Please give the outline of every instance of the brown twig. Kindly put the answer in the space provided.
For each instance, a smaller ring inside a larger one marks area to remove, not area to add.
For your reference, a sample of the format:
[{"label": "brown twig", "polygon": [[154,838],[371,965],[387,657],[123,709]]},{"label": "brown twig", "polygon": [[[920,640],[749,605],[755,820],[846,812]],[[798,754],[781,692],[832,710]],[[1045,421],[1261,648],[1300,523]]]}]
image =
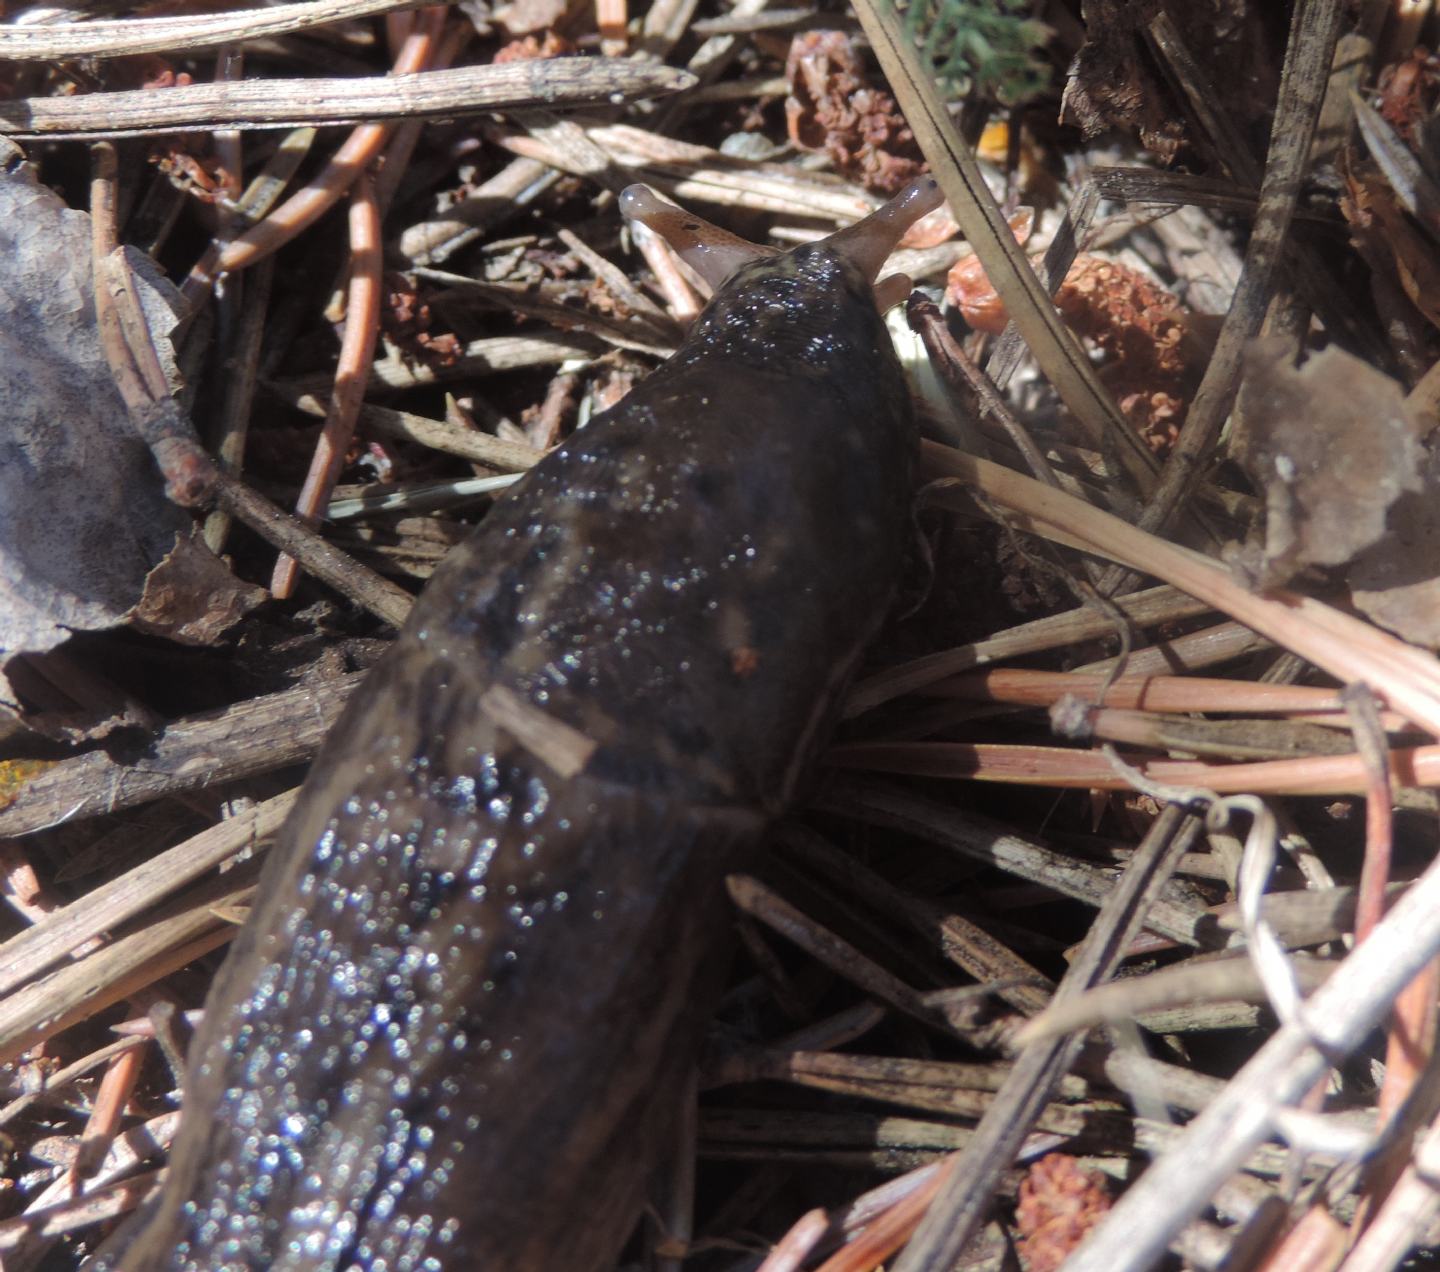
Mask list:
[{"label": "brown twig", "polygon": [[[1021,1052],[999,1093],[978,1126],[974,1140],[966,1147],[912,1240],[896,1264],[896,1272],[910,1272],[951,1267],[987,1215],[1002,1172],[1008,1168],[1058,1083],[1079,1056],[1081,1038],[1036,1042]],[[1117,886],[1112,887],[1081,949],[1056,992],[1055,1001],[1063,1003],[1113,974],[1130,940],[1146,921],[1175,863],[1199,832],[1199,823],[1172,804],[1157,817]]]},{"label": "brown twig", "polygon": [[[38,97],[0,102],[0,136],[18,140],[85,139],[234,128],[257,129],[344,125],[363,120],[475,114],[489,111],[608,105],[617,94],[624,100],[660,96],[686,88],[694,80],[683,71],[616,59],[575,58],[464,67],[445,71],[400,73],[383,79],[307,79],[303,92],[295,92],[295,80],[186,85],[164,91],[128,90],[70,98]],[[374,157],[373,150],[358,166],[363,169]]]},{"label": "brown twig", "polygon": [[1148,531],[1163,527],[1196,484],[1238,390],[1243,353],[1260,328],[1276,281],[1284,241],[1297,203],[1329,72],[1343,6],[1336,0],[1302,0],[1295,7],[1271,138],[1271,155],[1266,165],[1261,194],[1243,271],[1213,353],[1155,493],[1139,523]]},{"label": "brown twig", "polygon": [[[1197,761],[1149,759],[1134,753],[1123,757],[1131,772],[1120,770],[1104,752],[1053,747],[984,743],[877,743],[844,744],[830,752],[830,761],[840,767],[910,775],[1075,789],[1132,790],[1135,776],[1173,791],[1188,787],[1222,794],[1247,792],[1296,795],[1361,794],[1370,788],[1364,760],[1356,753],[1228,764],[1210,764]],[[1440,745],[1391,750],[1390,759],[1399,786],[1420,788],[1440,785]]]},{"label": "brown twig", "polygon": [[413,603],[411,595],[331,545],[318,534],[239,481],[222,473],[216,481],[215,495],[218,505],[296,561],[310,574],[394,627],[402,625]]}]

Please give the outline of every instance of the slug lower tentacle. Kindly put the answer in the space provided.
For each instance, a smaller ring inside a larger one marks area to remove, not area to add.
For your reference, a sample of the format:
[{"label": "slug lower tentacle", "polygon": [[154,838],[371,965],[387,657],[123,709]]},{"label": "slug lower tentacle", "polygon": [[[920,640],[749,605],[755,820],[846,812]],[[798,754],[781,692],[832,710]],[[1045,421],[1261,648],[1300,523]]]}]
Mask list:
[{"label": "slug lower tentacle", "polygon": [[[183,1122],[163,1187],[119,1264],[126,1269],[600,1269],[614,1260],[641,1207],[643,1185],[716,993],[713,941],[726,922],[722,880],[756,848],[770,819],[791,805],[827,733],[841,690],[891,598],[906,533],[916,442],[908,392],[873,300],[876,275],[900,232],[939,198],[931,181],[831,240],[746,261],[716,294],[677,354],[627,397],[539,463],[437,572],[400,637],[336,726],[268,863],[255,908],[211,991],[186,1078]],[[633,213],[665,218],[637,195]]]}]

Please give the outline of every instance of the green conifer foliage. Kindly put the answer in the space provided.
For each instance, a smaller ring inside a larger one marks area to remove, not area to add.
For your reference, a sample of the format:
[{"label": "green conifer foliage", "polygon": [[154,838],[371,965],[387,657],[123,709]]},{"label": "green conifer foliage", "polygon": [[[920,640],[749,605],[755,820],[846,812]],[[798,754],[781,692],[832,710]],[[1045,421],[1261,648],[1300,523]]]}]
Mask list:
[{"label": "green conifer foliage", "polygon": [[1027,15],[1034,9],[1030,0],[896,0],[911,36],[934,67],[940,86],[947,94],[959,96],[977,92],[1007,104],[1017,104],[1045,89],[1051,70],[1037,54],[1049,35],[1049,28]]}]

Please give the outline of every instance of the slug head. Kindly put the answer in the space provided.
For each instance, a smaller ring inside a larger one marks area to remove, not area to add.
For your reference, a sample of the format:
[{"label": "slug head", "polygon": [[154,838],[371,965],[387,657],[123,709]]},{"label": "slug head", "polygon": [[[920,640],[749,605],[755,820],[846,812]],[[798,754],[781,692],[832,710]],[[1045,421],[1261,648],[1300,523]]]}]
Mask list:
[{"label": "slug head", "polygon": [[[627,186],[620,198],[621,213],[629,220],[641,223],[664,239],[711,287],[717,290],[745,267],[759,261],[772,260],[784,253],[749,242],[661,199],[645,185]],[[882,312],[901,300],[911,287],[905,275],[893,275],[879,281],[879,272],[909,227],[944,201],[937,182],[931,177],[920,177],[908,184],[898,195],[864,219],[809,246],[829,250],[864,275],[875,290],[876,309]]]},{"label": "slug head", "polygon": [[927,176],[914,182],[883,207],[857,223],[816,242],[783,253],[755,245],[664,202],[643,186],[631,186],[622,197],[622,211],[664,237],[686,262],[718,289],[688,337],[685,352],[692,357],[712,354],[754,366],[765,366],[797,374],[854,375],[874,351],[890,346],[878,314],[907,295],[912,284],[903,274],[876,280],[886,260],[909,226],[943,201],[936,182]]}]

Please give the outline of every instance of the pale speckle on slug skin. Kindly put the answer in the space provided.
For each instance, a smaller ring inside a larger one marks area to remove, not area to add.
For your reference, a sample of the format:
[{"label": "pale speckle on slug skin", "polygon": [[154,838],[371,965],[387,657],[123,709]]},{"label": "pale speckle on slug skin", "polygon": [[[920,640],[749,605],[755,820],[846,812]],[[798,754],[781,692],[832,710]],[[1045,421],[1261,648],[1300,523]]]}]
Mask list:
[{"label": "pale speckle on slug skin", "polygon": [[[758,845],[768,819],[792,802],[859,651],[886,608],[905,532],[915,441],[907,394],[863,274],[822,246],[751,264],[718,294],[679,353],[624,400],[540,463],[436,574],[403,633],[336,727],[267,869],[257,904],[211,994],[186,1089],[186,1116],[160,1203],[123,1264],[131,1269],[596,1269],[614,1257],[639,1208],[643,1178],[693,1054],[719,968],[705,955],[726,921],[721,882]],[[480,702],[493,684],[596,743],[583,772],[565,780],[492,722]]]}]

